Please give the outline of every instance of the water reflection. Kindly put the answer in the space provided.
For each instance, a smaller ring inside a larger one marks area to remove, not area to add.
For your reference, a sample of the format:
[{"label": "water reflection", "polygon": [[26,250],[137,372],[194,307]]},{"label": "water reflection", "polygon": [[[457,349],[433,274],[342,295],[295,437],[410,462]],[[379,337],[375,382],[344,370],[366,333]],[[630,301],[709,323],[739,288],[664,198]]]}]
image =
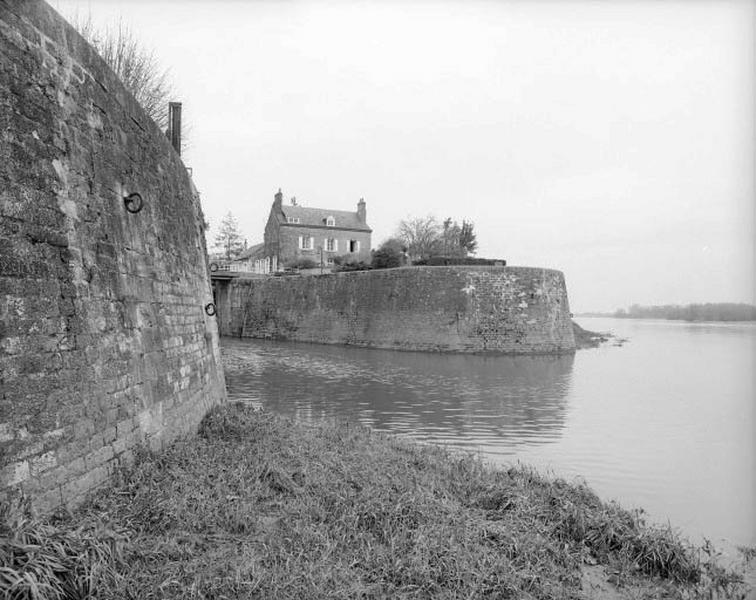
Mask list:
[{"label": "water reflection", "polygon": [[273,411],[306,419],[345,417],[383,431],[403,434],[423,442],[443,443],[455,448],[492,448],[493,453],[505,456],[512,455],[522,446],[547,443],[559,439],[563,432],[574,356],[504,357],[407,353],[370,349],[228,338],[222,341],[229,399],[258,402]]}]

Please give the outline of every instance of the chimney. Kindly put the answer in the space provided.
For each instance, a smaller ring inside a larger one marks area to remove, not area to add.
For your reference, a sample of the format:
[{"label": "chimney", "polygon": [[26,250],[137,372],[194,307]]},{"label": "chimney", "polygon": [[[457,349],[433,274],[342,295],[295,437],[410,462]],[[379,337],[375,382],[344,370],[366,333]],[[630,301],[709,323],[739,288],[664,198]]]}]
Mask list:
[{"label": "chimney", "polygon": [[357,212],[358,218],[361,223],[366,224],[366,204],[363,197],[361,198],[357,205]]},{"label": "chimney", "polygon": [[276,193],[274,197],[274,201],[273,205],[275,209],[281,210],[283,195],[280,187],[277,193]]},{"label": "chimney", "polygon": [[167,133],[171,143],[174,148],[179,155],[181,154],[181,112],[182,104],[179,102],[169,102],[168,129]]},{"label": "chimney", "polygon": [[297,206],[297,202],[296,197],[293,196],[290,201],[290,204],[293,206]]}]

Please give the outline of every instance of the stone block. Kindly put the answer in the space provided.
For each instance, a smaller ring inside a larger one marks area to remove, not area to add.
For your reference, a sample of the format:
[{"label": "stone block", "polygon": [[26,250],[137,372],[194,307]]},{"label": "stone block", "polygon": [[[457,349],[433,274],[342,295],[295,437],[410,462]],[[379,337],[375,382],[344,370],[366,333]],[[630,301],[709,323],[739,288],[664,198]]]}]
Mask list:
[{"label": "stone block", "polygon": [[54,452],[50,451],[33,458],[29,461],[30,465],[30,472],[32,476],[36,477],[54,467],[57,465],[57,459]]},{"label": "stone block", "polygon": [[29,479],[30,475],[30,466],[28,461],[24,460],[6,465],[0,471],[0,488],[13,486],[21,483]]}]

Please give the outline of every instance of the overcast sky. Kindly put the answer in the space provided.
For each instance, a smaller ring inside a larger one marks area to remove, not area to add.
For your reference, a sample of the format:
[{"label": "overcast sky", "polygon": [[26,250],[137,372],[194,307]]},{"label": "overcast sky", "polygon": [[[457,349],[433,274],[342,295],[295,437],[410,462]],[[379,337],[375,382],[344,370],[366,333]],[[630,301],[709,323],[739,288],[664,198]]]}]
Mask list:
[{"label": "overcast sky", "polygon": [[185,162],[192,167],[207,218],[214,227],[231,210],[250,243],[259,243],[276,189],[303,205],[354,211],[359,197],[365,197],[374,246],[393,234],[400,219],[431,214],[475,222],[480,256],[506,258],[509,264],[558,268],[565,272],[572,311],[611,310],[629,305],[718,301],[756,302],[755,219],[754,25],[756,1],[442,1],[382,2],[51,0],[63,15],[88,14],[100,25],[122,18],[170,71],[191,132]]}]

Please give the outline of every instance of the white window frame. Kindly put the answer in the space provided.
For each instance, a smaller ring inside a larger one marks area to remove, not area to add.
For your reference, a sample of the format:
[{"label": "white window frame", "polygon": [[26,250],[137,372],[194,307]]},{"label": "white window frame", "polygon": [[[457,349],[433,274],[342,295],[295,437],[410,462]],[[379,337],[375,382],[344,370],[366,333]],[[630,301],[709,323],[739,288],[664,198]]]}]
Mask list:
[{"label": "white window frame", "polygon": [[329,215],[326,219],[326,226],[333,227],[335,227],[336,223],[335,224],[335,219],[333,216]]},{"label": "white window frame", "polygon": [[324,243],[324,248],[326,252],[338,252],[338,240],[335,238],[325,238]]},{"label": "white window frame", "polygon": [[[349,252],[352,253],[359,253],[360,251],[361,245],[359,240],[349,240]],[[353,250],[351,249],[354,248]]]},{"label": "white window frame", "polygon": [[291,224],[298,224],[300,223],[300,219],[298,217],[294,217],[290,216],[288,217],[287,218],[287,222]]},{"label": "white window frame", "polygon": [[301,235],[298,237],[299,241],[299,250],[314,250],[314,236],[303,236]]}]

